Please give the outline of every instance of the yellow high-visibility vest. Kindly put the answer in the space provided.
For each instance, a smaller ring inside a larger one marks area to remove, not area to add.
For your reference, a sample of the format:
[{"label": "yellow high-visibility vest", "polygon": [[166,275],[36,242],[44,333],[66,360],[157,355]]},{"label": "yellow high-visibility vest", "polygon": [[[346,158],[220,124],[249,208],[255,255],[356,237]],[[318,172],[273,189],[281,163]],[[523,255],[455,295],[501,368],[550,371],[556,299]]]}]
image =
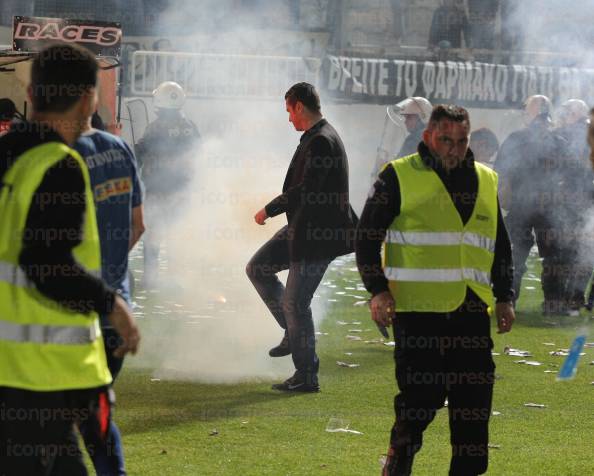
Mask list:
[{"label": "yellow high-visibility vest", "polygon": [[465,226],[447,190],[434,170],[424,164],[418,153],[391,162],[396,172],[400,186],[401,210],[387,231],[385,243],[384,272],[389,282],[389,287],[396,304],[396,311],[431,312],[450,312],[459,307],[464,300],[468,286],[488,305],[492,306],[494,301],[491,285],[491,275],[497,231],[497,173],[479,163],[474,163],[478,179],[478,191],[473,212]]},{"label": "yellow high-visibility vest", "polygon": [[36,391],[53,391],[99,387],[111,382],[97,313],[84,314],[71,311],[42,295],[28,279],[18,263],[23,241],[24,230],[32,199],[47,170],[68,155],[73,156],[81,169],[85,184],[84,197],[69,197],[73,200],[84,200],[86,205],[82,242],[74,248],[73,253],[78,262],[90,272],[100,274],[100,246],[93,199],[88,170],[83,160],[78,153],[62,143],[52,142],[34,147],[20,156],[4,175],[0,192],[0,386],[4,386]]}]

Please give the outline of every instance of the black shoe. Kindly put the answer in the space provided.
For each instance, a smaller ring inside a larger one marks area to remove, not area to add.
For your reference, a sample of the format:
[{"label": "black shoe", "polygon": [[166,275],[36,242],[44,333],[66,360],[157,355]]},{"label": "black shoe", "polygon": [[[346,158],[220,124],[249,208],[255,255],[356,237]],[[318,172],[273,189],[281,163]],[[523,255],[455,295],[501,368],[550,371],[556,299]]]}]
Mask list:
[{"label": "black shoe", "polygon": [[285,331],[285,335],[279,345],[269,350],[269,355],[272,357],[280,357],[290,355],[291,351],[289,341],[288,335]]},{"label": "black shoe", "polygon": [[315,384],[307,383],[307,381],[296,373],[294,375],[282,383],[278,384],[273,384],[271,389],[282,391],[292,392],[313,393],[321,391],[319,385],[317,382]]}]

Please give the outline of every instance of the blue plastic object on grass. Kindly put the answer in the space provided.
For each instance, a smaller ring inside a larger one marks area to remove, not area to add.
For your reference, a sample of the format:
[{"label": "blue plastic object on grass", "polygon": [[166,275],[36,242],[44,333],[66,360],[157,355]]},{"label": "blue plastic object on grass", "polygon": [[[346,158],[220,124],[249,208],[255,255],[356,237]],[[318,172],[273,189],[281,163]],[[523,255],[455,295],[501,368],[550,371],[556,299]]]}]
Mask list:
[{"label": "blue plastic object on grass", "polygon": [[577,365],[583,348],[587,338],[588,332],[587,327],[582,327],[573,341],[571,347],[567,356],[561,367],[557,376],[557,381],[562,381],[569,380],[575,377],[577,370]]}]

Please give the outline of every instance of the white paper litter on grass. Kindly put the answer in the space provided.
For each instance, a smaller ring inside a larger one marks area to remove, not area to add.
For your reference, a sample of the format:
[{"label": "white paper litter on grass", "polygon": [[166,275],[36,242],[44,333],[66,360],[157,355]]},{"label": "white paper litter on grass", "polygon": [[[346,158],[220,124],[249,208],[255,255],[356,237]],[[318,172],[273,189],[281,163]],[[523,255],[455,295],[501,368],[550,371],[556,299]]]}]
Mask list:
[{"label": "white paper litter on grass", "polygon": [[339,325],[345,326],[343,325],[347,325],[350,323],[343,321],[339,321],[341,320],[335,322]]},{"label": "white paper litter on grass", "polygon": [[530,357],[532,356],[531,352],[526,350],[516,349],[506,346],[504,349],[504,354],[511,356],[524,357]]},{"label": "white paper litter on grass", "polygon": [[354,341],[360,341],[363,339],[359,336],[346,335],[346,339]]},{"label": "white paper litter on grass", "polygon": [[529,402],[531,403],[524,403],[525,408],[526,407],[535,408],[546,408],[546,405],[542,404],[534,403]]},{"label": "white paper litter on grass", "polygon": [[501,416],[502,414],[501,412],[497,411],[492,411],[492,415],[495,416]]},{"label": "white paper litter on grass", "polygon": [[389,342],[384,342],[383,345],[390,347],[395,347],[395,341],[387,341]]},{"label": "white paper litter on grass", "polygon": [[345,362],[341,361],[336,361],[337,365],[341,367],[351,368],[355,368],[360,367],[360,364],[350,363]]},{"label": "white paper litter on grass", "polygon": [[384,343],[384,340],[382,339],[371,339],[373,340],[368,340],[364,341],[364,343],[369,344],[380,344]]},{"label": "white paper litter on grass", "polygon": [[514,361],[514,363],[527,365],[534,366],[539,366],[543,364],[537,361],[519,360],[516,361]]},{"label": "white paper litter on grass", "polygon": [[359,435],[363,435],[363,433],[356,430],[349,429],[350,424],[348,420],[337,418],[330,418],[327,424],[325,431],[331,433],[339,433],[337,432],[355,434]]},{"label": "white paper litter on grass", "polygon": [[334,429],[332,430],[326,429],[326,432],[334,433],[338,433],[338,432],[354,434],[359,435],[363,435],[363,433],[359,431],[350,429],[338,428],[339,429]]},{"label": "white paper litter on grass", "polygon": [[348,329],[348,332],[360,333],[363,331],[360,329]]},{"label": "white paper litter on grass", "polygon": [[[568,349],[560,349],[558,350],[549,352],[549,355],[554,356],[568,356],[569,354],[569,353]],[[579,355],[581,356],[586,355],[585,353],[580,353]]]}]

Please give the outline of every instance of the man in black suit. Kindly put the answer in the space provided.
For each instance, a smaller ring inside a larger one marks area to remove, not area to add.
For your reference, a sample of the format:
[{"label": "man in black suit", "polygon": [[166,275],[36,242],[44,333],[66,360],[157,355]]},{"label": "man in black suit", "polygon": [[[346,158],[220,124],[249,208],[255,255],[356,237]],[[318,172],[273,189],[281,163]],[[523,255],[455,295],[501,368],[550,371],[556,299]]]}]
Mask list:
[{"label": "man in black suit", "polygon": [[[315,337],[313,320],[310,306],[312,298],[329,264],[335,257],[353,252],[357,218],[349,203],[348,162],[344,146],[336,130],[322,117],[318,93],[310,83],[297,83],[285,94],[286,106],[290,121],[297,131],[304,131],[289,167],[283,186],[283,193],[274,199],[255,215],[255,221],[263,226],[267,218],[286,213],[288,223],[258,250],[247,265],[246,272],[261,297],[285,333],[283,340],[269,352],[270,356],[277,357],[291,354],[297,371],[283,383],[273,385],[273,389],[286,391],[319,392],[318,376],[319,360],[315,351]],[[281,283],[275,273],[289,269],[286,287]]]}]

